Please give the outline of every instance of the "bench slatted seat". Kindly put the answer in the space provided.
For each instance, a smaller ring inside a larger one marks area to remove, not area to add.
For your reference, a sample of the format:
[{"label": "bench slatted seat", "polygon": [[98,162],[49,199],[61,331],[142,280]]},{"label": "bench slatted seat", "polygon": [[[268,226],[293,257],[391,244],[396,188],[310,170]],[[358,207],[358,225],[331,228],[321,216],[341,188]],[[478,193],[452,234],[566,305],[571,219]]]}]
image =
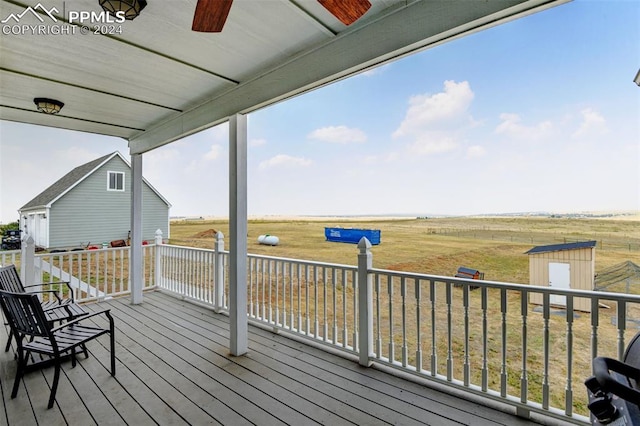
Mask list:
[{"label": "bench slatted seat", "polygon": [[[16,293],[0,291],[0,303],[14,334],[17,345],[17,360],[18,364],[11,396],[13,400],[17,395],[20,381],[25,373],[48,366],[53,364],[55,369],[48,405],[48,409],[53,406],[59,380],[62,360],[67,356],[71,358],[73,368],[76,364],[76,349],[81,348],[89,356],[84,346],[87,342],[108,333],[110,337],[110,359],[111,375],[115,376],[115,348],[114,322],[109,310],[105,310],[86,315],[53,328],[51,323],[48,319],[36,294],[24,293]],[[102,328],[92,325],[81,324],[81,322],[99,315],[105,315],[109,322],[109,328]],[[46,356],[42,360],[28,363],[34,353]]]},{"label": "bench slatted seat", "polygon": [[[68,289],[69,297],[64,299],[60,297],[59,291],[50,289],[34,291],[30,289],[29,293],[34,294],[48,294],[50,299],[40,302],[48,322],[52,324],[59,322],[71,320],[89,314],[81,305],[75,303],[73,296],[73,292],[68,282],[55,282],[24,286],[15,265],[12,264],[4,267],[0,267],[0,290],[5,291],[19,293],[25,293],[28,289],[53,285],[66,285]],[[9,351],[14,331],[10,331],[9,337],[5,348],[5,352]]]}]

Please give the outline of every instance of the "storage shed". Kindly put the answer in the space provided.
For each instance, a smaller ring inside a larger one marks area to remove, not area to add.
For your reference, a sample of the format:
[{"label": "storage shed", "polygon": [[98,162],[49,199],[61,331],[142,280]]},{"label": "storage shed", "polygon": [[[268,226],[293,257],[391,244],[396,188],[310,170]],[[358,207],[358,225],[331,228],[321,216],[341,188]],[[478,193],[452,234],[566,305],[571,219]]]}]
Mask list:
[{"label": "storage shed", "polygon": [[[562,289],[569,289],[594,290],[595,264],[595,251],[596,241],[586,241],[570,243],[539,246],[533,248],[525,253],[529,255],[530,285],[547,286]],[[579,311],[590,312],[591,308],[590,300],[583,298],[575,298],[574,303],[574,309]],[[552,295],[549,302],[555,306],[566,306],[566,296]],[[543,301],[542,294],[530,294],[529,303],[541,305]]]}]

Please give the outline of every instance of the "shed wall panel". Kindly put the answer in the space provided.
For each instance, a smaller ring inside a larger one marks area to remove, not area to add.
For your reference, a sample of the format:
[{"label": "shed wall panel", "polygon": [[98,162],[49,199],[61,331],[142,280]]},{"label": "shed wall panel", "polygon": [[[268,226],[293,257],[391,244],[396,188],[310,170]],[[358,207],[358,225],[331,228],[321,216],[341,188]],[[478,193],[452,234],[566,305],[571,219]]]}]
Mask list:
[{"label": "shed wall panel", "polygon": [[[551,252],[534,253],[529,255],[530,285],[549,287],[549,263],[566,263],[570,265],[571,274],[570,283],[572,289],[593,290],[595,269],[595,248],[581,248],[583,249],[566,250]],[[591,307],[589,300],[584,298],[577,298],[573,301],[575,310],[589,312]],[[540,305],[543,301],[542,294],[536,293],[531,293],[529,299],[530,303]]]}]

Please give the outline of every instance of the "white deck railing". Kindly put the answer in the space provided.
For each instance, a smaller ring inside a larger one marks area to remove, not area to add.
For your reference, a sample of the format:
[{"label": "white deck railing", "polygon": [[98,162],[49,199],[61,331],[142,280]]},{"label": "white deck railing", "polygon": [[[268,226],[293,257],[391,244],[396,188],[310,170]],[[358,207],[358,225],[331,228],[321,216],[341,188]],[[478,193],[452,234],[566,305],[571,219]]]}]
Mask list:
[{"label": "white deck railing", "polygon": [[[358,245],[357,266],[344,265],[250,254],[248,259],[247,310],[249,321],[357,356],[363,365],[377,363],[405,373],[514,406],[521,417],[536,413],[576,423],[588,423],[587,397],[583,382],[591,373],[591,360],[598,355],[622,359],[626,344],[640,328],[640,295],[557,289],[519,284],[465,279],[372,268],[373,258],[370,244],[364,240]],[[184,299],[211,307],[218,312],[228,312],[228,254],[220,232],[213,250],[158,244],[145,246],[145,288],[155,287]],[[34,261],[39,279],[72,281],[79,300],[92,300],[128,293],[128,248],[35,255]],[[578,299],[588,299],[591,312],[574,311]],[[551,305],[560,298],[553,296],[562,296],[563,306]],[[531,304],[532,300],[542,300],[541,305]]]},{"label": "white deck railing", "polygon": [[[591,360],[596,356],[622,358],[626,344],[638,330],[640,322],[640,296],[575,290],[563,290],[519,284],[473,280],[372,268],[370,245],[360,242],[357,266],[344,265],[250,254],[248,259],[247,310],[250,321],[358,356],[362,364],[378,363],[427,380],[433,380],[472,394],[512,405],[523,418],[536,413],[576,423],[589,423],[586,391],[583,382],[591,373]],[[159,247],[157,286],[185,298],[209,305],[219,312],[227,311],[227,267],[228,257],[219,234],[214,251],[166,245]],[[591,312],[574,311],[577,299],[588,298]],[[553,296],[564,296],[563,306],[552,305]],[[542,299],[541,306],[529,302]]]},{"label": "white deck railing", "polygon": [[[105,248],[93,250],[80,250],[36,253],[33,239],[27,238],[23,243],[23,251],[18,251],[19,255],[13,253],[10,263],[8,256],[2,258],[4,264],[12,263],[20,268],[23,281],[27,284],[52,283],[60,281],[69,282],[74,298],[80,302],[97,301],[106,298],[130,293],[129,278],[130,259],[129,254],[129,247],[113,248]],[[155,244],[143,246],[143,262],[144,290],[150,289],[155,286],[155,254],[156,248]],[[65,287],[58,287],[60,291],[64,291]]]}]

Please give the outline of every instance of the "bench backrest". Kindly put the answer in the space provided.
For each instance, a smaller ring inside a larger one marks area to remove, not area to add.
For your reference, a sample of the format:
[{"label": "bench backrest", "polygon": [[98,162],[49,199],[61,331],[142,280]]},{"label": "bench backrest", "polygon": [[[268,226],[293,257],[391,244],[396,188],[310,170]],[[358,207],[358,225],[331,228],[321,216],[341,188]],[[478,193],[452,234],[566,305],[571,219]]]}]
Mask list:
[{"label": "bench backrest", "polygon": [[51,337],[50,327],[37,295],[28,293],[17,293],[0,291],[0,303],[13,331],[15,335],[41,337]]},{"label": "bench backrest", "polygon": [[25,290],[18,272],[14,264],[6,266],[0,268],[0,290],[9,292],[20,293],[24,293]]}]

